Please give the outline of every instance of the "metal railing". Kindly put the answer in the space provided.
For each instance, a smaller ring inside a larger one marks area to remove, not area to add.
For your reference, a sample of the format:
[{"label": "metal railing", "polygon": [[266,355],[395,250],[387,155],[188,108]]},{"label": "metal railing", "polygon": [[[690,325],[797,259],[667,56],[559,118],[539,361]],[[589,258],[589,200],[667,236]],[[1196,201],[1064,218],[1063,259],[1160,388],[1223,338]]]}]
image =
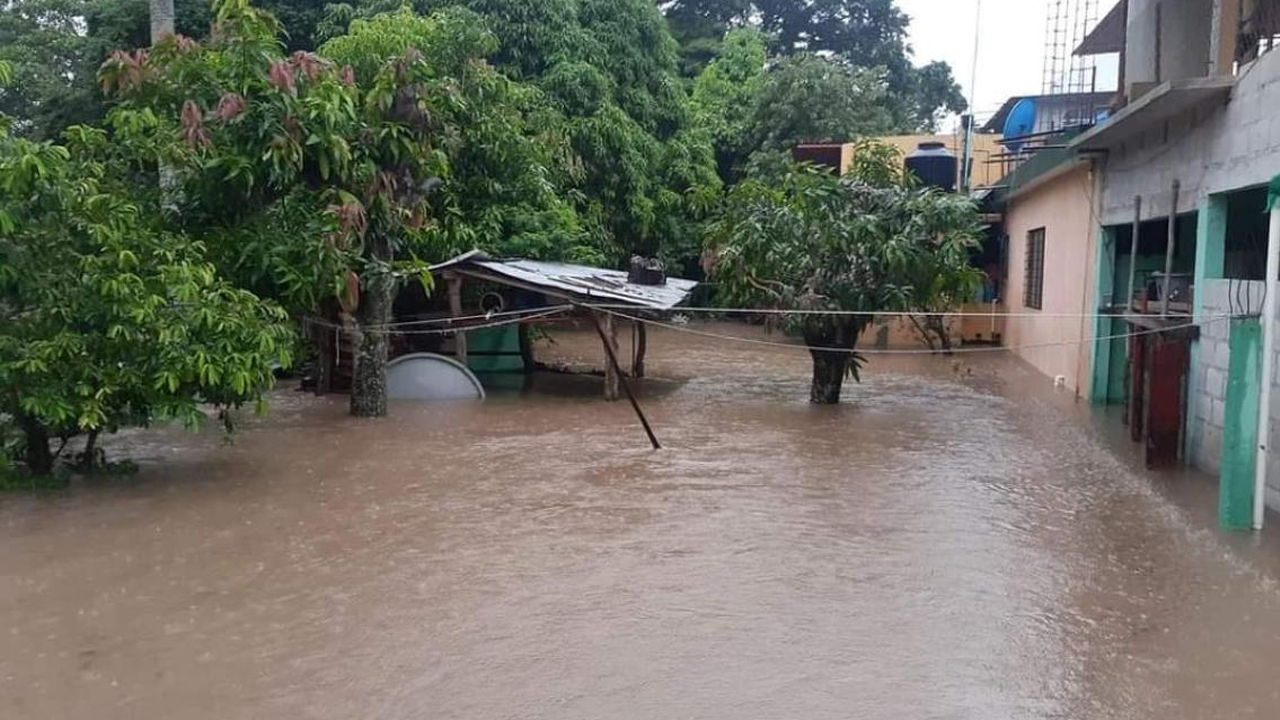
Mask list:
[{"label": "metal railing", "polygon": [[1248,64],[1280,45],[1280,0],[1240,0],[1240,19],[1236,47],[1236,62],[1240,65]]}]

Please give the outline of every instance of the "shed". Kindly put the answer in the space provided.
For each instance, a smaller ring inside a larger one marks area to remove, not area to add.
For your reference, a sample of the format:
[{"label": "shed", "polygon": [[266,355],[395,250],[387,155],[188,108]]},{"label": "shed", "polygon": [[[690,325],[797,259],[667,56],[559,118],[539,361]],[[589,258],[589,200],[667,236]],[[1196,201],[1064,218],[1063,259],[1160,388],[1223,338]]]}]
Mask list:
[{"label": "shed", "polygon": [[[536,310],[538,306],[572,305],[573,311],[590,315],[604,339],[606,356],[605,379],[605,398],[613,401],[620,397],[621,369],[615,358],[619,349],[615,314],[593,308],[606,307],[638,315],[673,309],[685,301],[698,283],[691,280],[667,277],[660,271],[637,259],[629,272],[565,263],[515,259],[495,259],[480,251],[472,251],[431,268],[433,275],[447,282],[450,315],[461,318],[466,316],[463,304],[463,283],[468,280],[507,289],[520,295],[522,310]],[[646,340],[644,323],[633,323],[637,341],[629,373],[634,377],[643,377]],[[455,334],[454,355],[464,365],[468,364],[467,331],[464,326]],[[527,371],[532,368],[532,356],[527,341],[521,341]]]}]

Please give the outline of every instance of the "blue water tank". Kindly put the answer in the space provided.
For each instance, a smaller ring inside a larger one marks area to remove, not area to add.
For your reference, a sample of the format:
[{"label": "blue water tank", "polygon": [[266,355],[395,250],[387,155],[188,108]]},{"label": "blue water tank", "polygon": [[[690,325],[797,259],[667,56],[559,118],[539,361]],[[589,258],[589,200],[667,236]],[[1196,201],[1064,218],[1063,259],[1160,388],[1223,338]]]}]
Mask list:
[{"label": "blue water tank", "polygon": [[906,168],[927,186],[940,188],[948,192],[954,192],[956,188],[958,169],[958,162],[956,156],[950,152],[942,142],[921,142],[917,150],[908,155],[905,161]]},{"label": "blue water tank", "polygon": [[[1007,117],[1003,130],[1003,137],[1007,140],[1011,138],[1017,138],[1032,134],[1036,131],[1038,111],[1035,101],[1029,98],[1024,98],[1016,103]],[[1009,152],[1018,152],[1024,144],[1020,142],[1006,143],[1006,147]]]}]

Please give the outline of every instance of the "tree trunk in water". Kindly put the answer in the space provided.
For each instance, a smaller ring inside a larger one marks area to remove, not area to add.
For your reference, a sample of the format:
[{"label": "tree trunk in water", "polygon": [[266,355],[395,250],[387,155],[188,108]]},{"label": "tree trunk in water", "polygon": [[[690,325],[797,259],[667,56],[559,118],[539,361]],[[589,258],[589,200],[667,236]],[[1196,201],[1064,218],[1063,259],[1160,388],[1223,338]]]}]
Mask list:
[{"label": "tree trunk in water", "polygon": [[47,428],[36,419],[23,415],[18,418],[19,424],[25,436],[26,442],[25,455],[24,459],[31,474],[38,477],[49,477],[53,471],[55,459],[49,445],[49,436]]},{"label": "tree trunk in water", "polygon": [[386,326],[390,323],[395,292],[395,281],[390,275],[376,275],[366,280],[357,314],[358,337],[356,338],[355,365],[351,391],[350,414],[356,417],[381,417],[387,414],[386,364],[388,355],[389,337]]},{"label": "tree trunk in water", "polygon": [[927,321],[928,326],[933,332],[938,339],[944,355],[954,355],[953,347],[948,329],[944,320],[937,316],[931,316]]},{"label": "tree trunk in water", "polygon": [[837,352],[812,350],[811,354],[813,363],[813,372],[811,384],[811,403],[832,405],[840,402],[843,383],[847,371],[850,358],[848,354]]},{"label": "tree trunk in water", "polygon": [[853,351],[865,323],[857,319],[841,319],[833,321],[835,325],[807,329],[804,334],[805,343],[812,348],[834,348],[830,349],[810,349],[813,366],[811,385],[811,403],[816,404],[834,405],[839,404],[844,380],[854,359]]}]

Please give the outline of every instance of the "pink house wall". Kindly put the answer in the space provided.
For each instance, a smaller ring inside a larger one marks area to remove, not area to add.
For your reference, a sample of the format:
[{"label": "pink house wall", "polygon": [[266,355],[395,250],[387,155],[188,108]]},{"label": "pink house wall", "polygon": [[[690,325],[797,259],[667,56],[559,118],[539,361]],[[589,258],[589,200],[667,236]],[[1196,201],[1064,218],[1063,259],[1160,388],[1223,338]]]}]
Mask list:
[{"label": "pink house wall", "polygon": [[[1010,200],[1005,219],[1009,242],[1006,306],[1011,314],[1024,316],[1007,318],[1004,344],[1051,380],[1059,376],[1066,377],[1067,388],[1081,395],[1087,392],[1090,376],[1090,344],[1094,324],[1077,316],[1095,312],[1095,259],[1098,228],[1093,219],[1093,177],[1089,167],[1082,166]],[[1027,234],[1038,228],[1045,228],[1045,259],[1042,309],[1025,308]],[[1053,317],[1062,313],[1078,317]]]}]

